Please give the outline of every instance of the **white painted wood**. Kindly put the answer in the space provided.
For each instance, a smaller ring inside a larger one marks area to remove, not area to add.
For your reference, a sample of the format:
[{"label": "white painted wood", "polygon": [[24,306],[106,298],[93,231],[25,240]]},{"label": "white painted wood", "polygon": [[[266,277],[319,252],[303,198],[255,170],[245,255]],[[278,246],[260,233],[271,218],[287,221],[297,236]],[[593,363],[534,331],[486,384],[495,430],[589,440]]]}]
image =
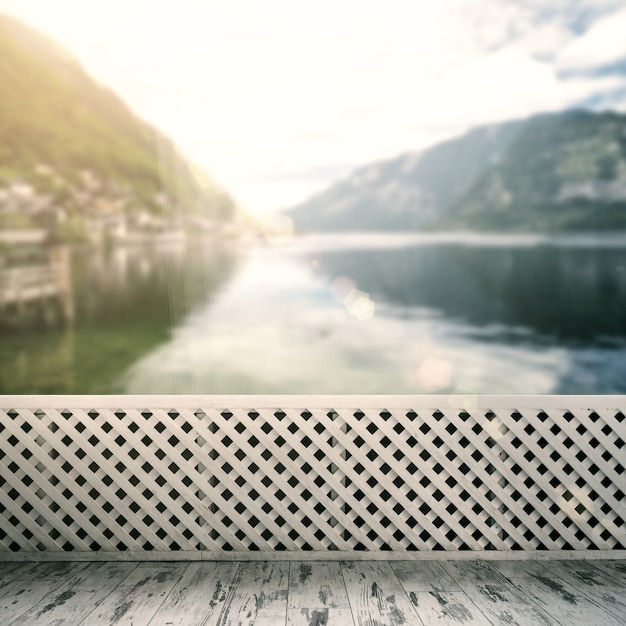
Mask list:
[{"label": "white painted wood", "polygon": [[264,623],[272,624],[281,624],[286,622],[289,572],[289,564],[284,562],[243,563],[238,570],[225,601],[224,609],[218,618],[210,621],[216,626],[253,626]]},{"label": "white painted wood", "polygon": [[42,601],[42,599],[53,593],[55,589],[59,587],[61,583],[60,581],[14,581],[2,587],[0,594],[0,614],[3,624],[7,624],[15,620],[19,621],[20,616]]},{"label": "white painted wood", "polygon": [[344,562],[342,566],[342,572],[353,615],[357,626],[368,626],[375,624],[382,626],[397,626],[418,623],[418,617],[403,588],[388,563],[376,562]]},{"label": "white painted wood", "polygon": [[461,591],[451,575],[437,562],[429,561],[403,561],[401,562],[393,562],[391,566],[394,572],[407,594],[420,591],[455,592]]},{"label": "white painted wood", "polygon": [[509,585],[504,586],[495,584],[485,583],[483,584],[464,585],[464,591],[469,599],[491,623],[502,626],[512,624],[519,626],[558,626],[559,622],[556,616],[551,616],[545,611],[535,606],[516,589]]},{"label": "white painted wood", "polygon": [[116,587],[105,598],[84,620],[91,626],[120,626],[124,625],[133,626],[147,626],[170,592],[178,582],[188,566],[184,564],[180,564],[173,568],[162,568],[158,566],[141,568],[136,568]]},{"label": "white painted wood", "polygon": [[558,562],[543,564],[546,571],[568,582],[582,591],[587,588],[598,586],[606,587],[613,585],[617,586],[622,584],[620,580],[596,567],[592,562],[573,560],[566,563]]},{"label": "white painted wood", "polygon": [[[26,563],[3,564],[0,568],[7,576],[10,570],[39,569],[26,580],[14,580],[0,586],[0,624],[18,626],[22,624],[94,626],[101,623],[113,626],[124,624],[151,626],[215,626],[226,623],[253,626],[286,626],[426,625],[494,624],[528,626],[624,624],[623,599],[626,595],[626,581],[605,575],[603,567],[620,573],[625,561],[501,561],[476,562],[342,562],[339,580],[336,562],[312,563],[311,575],[299,568],[300,563],[218,563],[198,562],[190,564],[171,562],[66,564]],[[325,585],[330,580],[350,593],[350,608],[316,607],[289,607],[288,603],[311,602]],[[456,591],[411,590],[410,585],[426,586],[429,571],[440,581],[444,567],[456,573]],[[441,570],[420,570],[421,566],[439,566]],[[401,585],[394,569],[402,573],[405,584]],[[507,576],[522,573],[524,577]]]},{"label": "white painted wood", "polygon": [[88,567],[88,563],[76,563],[69,561],[65,562],[52,562],[41,564],[37,567],[31,567],[23,573],[17,573],[14,579],[22,581],[34,580],[41,581],[64,581],[72,578]]},{"label": "white painted wood", "polygon": [[410,593],[410,598],[415,611],[423,623],[427,626],[434,624],[438,626],[483,626],[489,623],[484,615],[470,600],[463,592],[419,591]]},{"label": "white painted wood", "polygon": [[624,620],[610,612],[603,606],[588,598],[573,587],[562,581],[548,576],[513,579],[515,586],[532,603],[549,614],[556,617],[560,623],[570,626],[588,626],[592,625],[613,626],[623,626]]},{"label": "white painted wood", "polygon": [[[493,551],[548,549],[548,553],[571,548],[595,554],[624,548],[623,520],[626,513],[626,473],[622,469],[626,421],[619,412],[626,400],[617,396],[442,397],[398,396],[1,396],[0,403],[1,448],[5,462],[1,467],[0,560],[17,558],[13,554],[41,552],[81,560],[92,550],[100,558],[134,559],[137,552],[179,554],[171,559],[233,559],[233,552],[283,553],[328,551],[332,560],[338,553],[406,553],[406,561],[424,558],[412,552],[444,551],[485,555]],[[125,556],[111,557],[118,549]]]},{"label": "white painted wood", "polygon": [[452,577],[462,590],[465,584],[487,583],[501,585],[507,585],[509,582],[492,564],[487,562],[474,560],[475,561],[449,561],[441,563],[443,567]]},{"label": "white painted wood", "polygon": [[291,563],[289,571],[289,591],[288,608],[325,609],[345,609],[350,607],[341,572],[340,564],[336,562],[313,562],[302,561]]},{"label": "white painted wood", "polygon": [[449,396],[409,395],[75,395],[6,395],[0,397],[4,408],[55,408],[60,409],[76,407],[86,410],[97,408],[109,409],[132,408],[138,409],[155,408],[169,409],[178,408],[196,409],[200,407],[221,409],[248,408],[313,408],[330,409],[334,408],[383,409],[401,408],[428,409],[446,408],[491,410],[502,409],[522,410],[527,409],[556,409],[571,410],[575,408],[590,410],[600,407],[608,409],[624,409],[625,403],[624,395],[454,395]]},{"label": "white painted wood", "polygon": [[[515,561],[509,560],[494,560],[489,562],[489,565],[508,579],[529,577],[536,576],[544,576],[550,571],[547,567],[546,561],[540,562],[536,560],[519,560]],[[574,559],[566,561],[569,565]]]},{"label": "white painted wood", "polygon": [[[326,608],[311,609],[307,608],[289,608],[287,615],[287,626],[354,626],[353,618],[350,609]],[[270,626],[277,626],[275,624]]]},{"label": "white painted wood", "polygon": [[89,565],[67,579],[54,590],[29,610],[9,624],[15,626],[78,626],[108,595],[136,566],[132,564],[108,563],[96,567]]},{"label": "white painted wood", "polygon": [[[238,568],[238,563],[196,563],[190,564],[156,613],[150,622],[150,626],[202,626],[207,623],[214,623],[218,619],[226,604],[226,600]],[[158,565],[163,568],[163,563]]]},{"label": "white painted wood", "polygon": [[610,576],[612,580],[617,581],[623,584],[626,583],[626,560],[600,561],[593,560],[590,563],[596,568]]},{"label": "white painted wood", "polygon": [[565,550],[547,551],[515,551],[423,551],[418,552],[388,551],[223,551],[216,552],[198,551],[172,551],[166,552],[146,551],[96,552],[31,552],[0,552],[0,563],[29,563],[57,561],[96,562],[160,562],[164,560],[177,562],[184,561],[277,561],[298,561],[304,559],[308,561],[388,561],[392,562],[411,561],[466,561],[470,560],[497,561],[505,559],[515,562],[532,560],[547,561],[589,560],[596,564],[607,562],[626,557],[626,552],[617,550],[607,551],[569,551]]},{"label": "white painted wood", "polygon": [[14,580],[18,579],[21,574],[24,574],[35,566],[31,563],[7,562],[2,562],[0,565],[0,587]]}]

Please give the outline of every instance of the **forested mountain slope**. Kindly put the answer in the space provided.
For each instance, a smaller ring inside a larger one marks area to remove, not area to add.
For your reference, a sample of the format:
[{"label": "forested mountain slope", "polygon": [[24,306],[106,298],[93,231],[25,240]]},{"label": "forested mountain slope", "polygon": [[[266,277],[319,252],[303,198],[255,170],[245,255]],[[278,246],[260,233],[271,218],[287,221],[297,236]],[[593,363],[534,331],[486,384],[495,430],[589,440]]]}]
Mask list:
[{"label": "forested mountain slope", "polygon": [[424,151],[363,167],[347,178],[288,212],[299,231],[438,230],[518,231],[569,231],[626,229],[626,115],[610,112],[569,111],[562,113],[539,115],[528,119],[474,129],[461,137],[444,142]]}]

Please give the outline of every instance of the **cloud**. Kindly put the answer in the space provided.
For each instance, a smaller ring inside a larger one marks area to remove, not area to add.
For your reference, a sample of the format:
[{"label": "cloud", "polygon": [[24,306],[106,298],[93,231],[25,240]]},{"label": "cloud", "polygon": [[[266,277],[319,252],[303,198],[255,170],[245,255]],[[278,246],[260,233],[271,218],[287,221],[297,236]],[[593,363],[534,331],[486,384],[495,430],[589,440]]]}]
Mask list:
[{"label": "cloud", "polygon": [[601,18],[595,23],[581,36],[576,38],[559,53],[556,59],[556,65],[560,71],[567,70],[590,68],[609,64],[626,57],[626,8]]},{"label": "cloud", "polygon": [[362,164],[420,149],[477,125],[578,106],[619,106],[626,80],[626,11],[621,0],[442,0],[430,3],[401,0],[370,1],[326,0],[306,4],[283,0],[233,0],[227,3],[186,0],[155,2],[141,0],[86,4],[78,0],[0,0],[0,7],[23,16],[69,45],[99,79],[111,86],[143,116],[170,134],[194,161],[198,161],[252,210],[278,209],[296,203]]}]

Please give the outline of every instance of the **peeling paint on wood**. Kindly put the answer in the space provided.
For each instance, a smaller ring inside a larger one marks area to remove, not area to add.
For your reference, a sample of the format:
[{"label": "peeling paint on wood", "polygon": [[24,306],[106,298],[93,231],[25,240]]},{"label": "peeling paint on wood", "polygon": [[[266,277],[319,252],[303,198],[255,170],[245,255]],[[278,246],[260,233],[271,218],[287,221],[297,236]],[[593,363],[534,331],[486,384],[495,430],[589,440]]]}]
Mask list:
[{"label": "peeling paint on wood", "polygon": [[429,561],[407,561],[403,562],[394,562],[390,564],[392,568],[405,590],[414,592],[421,591],[459,591],[460,589],[448,572],[437,562]]},{"label": "peeling paint on wood", "polygon": [[569,626],[624,626],[624,620],[615,616],[600,604],[588,598],[573,587],[557,579],[540,576],[514,580],[515,586],[528,597],[532,604],[541,608],[550,615],[555,616],[559,623],[567,624]]},{"label": "peeling paint on wood", "polygon": [[[197,562],[189,563],[82,563],[80,568],[49,567],[50,563],[32,564],[33,572],[19,568],[3,570],[8,577],[11,572],[17,577],[0,587],[0,626],[244,626],[465,626],[493,624],[503,626],[613,626],[626,624],[626,582],[619,575],[624,563],[605,561],[602,568],[589,562],[559,561],[556,565],[528,561],[521,570],[507,561],[495,561],[490,565],[468,561],[451,563],[431,562],[432,569],[413,568],[415,563],[398,564],[381,561],[321,562]],[[456,587],[455,591],[430,588],[441,585]],[[20,572],[32,580],[17,579]],[[527,576],[504,576],[523,573]]]},{"label": "peeling paint on wood", "polygon": [[324,608],[348,608],[349,604],[343,580],[339,563],[307,562],[294,562],[290,564],[289,587],[289,608],[305,607],[309,609]]},{"label": "peeling paint on wood", "polygon": [[258,626],[262,620],[269,619],[269,616],[282,616],[282,624],[286,620],[289,572],[289,563],[283,562],[253,562],[240,565],[226,600],[225,607],[215,624],[219,626]]},{"label": "peeling paint on wood", "polygon": [[151,621],[149,626],[202,626],[206,624],[213,624],[219,617],[223,610],[239,565],[234,562],[215,563],[201,562],[190,564]]},{"label": "peeling paint on wood", "polygon": [[148,624],[174,586],[179,580],[188,566],[184,564],[179,564],[178,569],[142,568],[137,568],[119,585],[113,590],[101,604],[90,613],[86,621],[89,626],[119,626],[123,624],[130,624],[137,626],[144,624]]},{"label": "peeling paint on wood", "polygon": [[343,562],[341,566],[348,596],[355,620],[358,626],[401,626],[405,625],[410,626],[417,622],[417,616],[402,587],[391,567],[388,563],[380,562]]},{"label": "peeling paint on wood", "polygon": [[317,608],[289,608],[287,618],[287,626],[355,626],[350,609],[326,608],[321,609]]},{"label": "peeling paint on wood", "polygon": [[465,594],[461,592],[422,591],[411,593],[411,601],[415,607],[417,613],[425,624],[437,624],[443,626],[483,626],[488,623],[484,615],[476,608]]}]

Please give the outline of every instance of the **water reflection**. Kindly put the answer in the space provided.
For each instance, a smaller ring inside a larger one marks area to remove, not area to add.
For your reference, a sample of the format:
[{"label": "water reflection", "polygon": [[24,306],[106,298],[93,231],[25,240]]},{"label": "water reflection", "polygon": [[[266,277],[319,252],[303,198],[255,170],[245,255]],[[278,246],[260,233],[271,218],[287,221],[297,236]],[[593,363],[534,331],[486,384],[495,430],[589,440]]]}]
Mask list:
[{"label": "water reflection", "polygon": [[530,334],[520,332],[519,337],[552,338],[560,343],[570,340],[597,340],[604,336],[626,337],[626,250],[614,247],[565,245],[561,239],[560,245],[541,244],[532,246],[487,246],[446,243],[439,245],[419,245],[381,249],[321,250],[313,255],[318,272],[335,280],[339,277],[348,277],[377,300],[397,306],[397,315],[406,315],[409,308],[422,307],[439,311],[448,318],[462,320],[474,325],[500,324],[509,341],[513,341],[512,327],[530,330]]},{"label": "water reflection", "polygon": [[73,254],[73,296],[76,322],[70,331],[5,333],[0,344],[0,392],[5,393],[194,393],[206,394],[287,393],[416,393],[475,394],[626,393],[626,242],[626,238],[557,238],[438,235],[368,237],[313,237],[235,251],[226,242],[206,241],[191,245],[124,247]]},{"label": "water reflection", "polygon": [[127,391],[134,393],[159,390],[199,393],[617,393],[625,391],[624,320],[620,313],[625,303],[624,266],[626,241],[603,247],[598,241],[560,240],[552,244],[523,237],[499,241],[432,240],[426,237],[307,238],[279,248],[256,249],[214,304],[195,310],[177,329],[171,341],[134,365],[127,374]]},{"label": "water reflection", "polygon": [[193,245],[172,244],[88,249],[72,251],[72,286],[75,321],[69,328],[58,327],[54,330],[26,320],[16,332],[3,332],[0,342],[0,393],[21,394],[49,393],[54,394],[124,392],[124,372],[145,354],[169,340],[172,331],[195,307],[207,305],[236,269],[237,253],[216,241],[198,242]]}]

